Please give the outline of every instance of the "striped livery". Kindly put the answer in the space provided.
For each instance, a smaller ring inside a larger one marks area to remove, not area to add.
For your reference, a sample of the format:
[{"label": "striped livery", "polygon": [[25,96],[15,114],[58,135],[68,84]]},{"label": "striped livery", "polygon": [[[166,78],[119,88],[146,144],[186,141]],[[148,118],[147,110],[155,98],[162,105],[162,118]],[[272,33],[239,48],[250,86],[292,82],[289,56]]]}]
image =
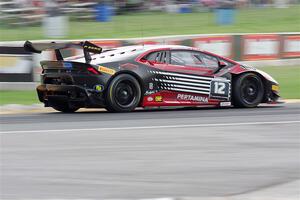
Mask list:
[{"label": "striped livery", "polygon": [[[230,97],[230,80],[223,78],[221,78],[223,79],[204,76],[191,75],[179,73],[170,72],[158,71],[150,71],[150,73],[155,74],[155,77],[151,79],[157,86],[158,90],[165,90],[177,92],[184,92],[197,94],[206,95],[210,96],[212,98],[216,98],[229,99]],[[225,96],[212,95],[213,92],[211,91],[212,87],[212,83],[216,81],[229,83],[229,85],[227,95]]]}]

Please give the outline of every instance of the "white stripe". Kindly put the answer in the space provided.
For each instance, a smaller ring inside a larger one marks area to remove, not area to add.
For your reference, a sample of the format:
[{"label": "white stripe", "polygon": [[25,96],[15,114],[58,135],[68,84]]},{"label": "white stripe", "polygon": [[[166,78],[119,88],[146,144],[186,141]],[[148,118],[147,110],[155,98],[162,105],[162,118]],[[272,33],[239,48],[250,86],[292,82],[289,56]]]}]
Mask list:
[{"label": "white stripe", "polygon": [[189,86],[181,85],[177,85],[171,84],[171,87],[181,88],[190,89],[198,91],[201,91],[208,92],[209,94],[210,90],[209,88],[201,88]]},{"label": "white stripe", "polygon": [[184,77],[198,79],[207,80],[211,80],[214,78],[210,77],[202,76],[197,76],[182,74],[177,73],[163,72],[159,71],[158,73],[160,74],[174,76]]},{"label": "white stripe", "polygon": [[[31,198],[22,198],[19,200],[100,200],[98,199],[80,198],[75,199],[73,198],[37,198],[39,199]],[[160,198],[156,198],[140,199],[135,199],[138,200],[176,200],[176,198],[168,197],[164,197]],[[76,183],[94,184],[104,184],[100,181],[76,181]],[[75,181],[71,179],[51,179],[51,181],[60,182],[66,182],[70,183],[70,181]],[[131,199],[105,199],[108,200],[133,200]]]},{"label": "white stripe", "polygon": [[1,131],[0,134],[24,133],[47,133],[64,132],[68,132],[72,133],[75,131],[104,131],[125,130],[130,130],[151,129],[155,129],[176,128],[183,128],[204,127],[214,127],[239,126],[256,125],[260,125],[285,124],[289,124],[300,123],[300,119],[299,121],[275,121],[255,122],[251,122],[231,123],[226,123],[206,124],[196,124],[176,125],[172,125],[152,126],[146,126],[126,127],[117,127],[97,128],[76,129],[68,129],[38,130],[31,130],[11,131]]},{"label": "white stripe", "polygon": [[176,200],[177,198],[168,197],[165,197],[161,198],[156,198],[142,199],[137,199],[140,200]]},{"label": "white stripe", "polygon": [[162,82],[171,83],[173,83],[182,84],[196,86],[210,88],[210,85],[201,84],[193,83],[178,81],[171,80],[159,79],[154,79]]},{"label": "white stripe", "polygon": [[210,81],[203,81],[199,80],[189,79],[184,78],[174,77],[176,81],[177,80],[186,81],[191,82],[202,83],[206,84],[210,84],[212,82]]},{"label": "white stripe", "polygon": [[174,88],[170,87],[164,87],[165,89],[170,90],[183,92],[187,92],[200,94],[204,94],[209,95],[210,92],[204,92],[206,91],[201,92],[203,91],[198,91],[187,89]]},{"label": "white stripe", "polygon": [[[75,198],[70,199],[62,198],[36,198],[38,199],[32,198],[22,198],[18,200],[97,200],[95,199],[82,198],[78,198],[76,199],[77,198],[73,199]],[[53,180],[52,178],[51,180]]]},{"label": "white stripe", "polygon": [[[98,199],[89,199],[85,198],[73,199],[68,199],[62,198],[64,199],[59,198],[47,199],[39,198],[37,199],[19,199],[22,200],[100,200]],[[134,199],[137,200],[176,200],[176,198],[168,197],[164,197],[160,198],[156,198],[138,199]],[[76,183],[93,184],[99,184],[103,185],[104,183],[105,182],[97,181],[76,181]],[[65,182],[70,183],[70,181],[75,181],[72,179],[50,179],[50,181],[61,182]],[[119,199],[103,199],[106,200],[135,200],[133,199],[123,199],[117,198]]]}]

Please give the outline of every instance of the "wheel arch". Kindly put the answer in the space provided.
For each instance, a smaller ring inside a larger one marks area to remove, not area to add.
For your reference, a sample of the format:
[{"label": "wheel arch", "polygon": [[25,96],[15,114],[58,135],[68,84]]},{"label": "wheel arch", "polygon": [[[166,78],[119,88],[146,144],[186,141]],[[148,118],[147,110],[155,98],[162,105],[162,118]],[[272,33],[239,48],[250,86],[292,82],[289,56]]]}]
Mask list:
[{"label": "wheel arch", "polygon": [[[262,101],[261,103],[265,102],[267,98],[267,87],[268,81],[263,75],[256,71],[244,71],[240,73],[234,73],[230,74],[232,75],[232,84],[233,82],[232,87],[236,87],[235,86],[235,82],[237,78],[245,74],[254,74],[261,78],[263,85],[264,88],[263,89],[264,92]],[[233,92],[233,88],[232,89]]]},{"label": "wheel arch", "polygon": [[268,80],[263,76],[263,75],[256,71],[243,71],[245,72],[237,73],[232,73],[231,72],[232,76],[233,79],[238,77],[239,76],[240,76],[247,73],[252,73],[258,75],[264,82]]},{"label": "wheel arch", "polygon": [[142,103],[145,91],[144,83],[141,77],[136,73],[132,71],[127,70],[124,70],[116,72],[113,76],[111,76],[107,83],[107,87],[108,86],[110,85],[112,80],[116,77],[122,74],[128,74],[134,77],[138,82],[140,86],[141,90],[141,97],[139,105],[141,105],[141,103]]}]

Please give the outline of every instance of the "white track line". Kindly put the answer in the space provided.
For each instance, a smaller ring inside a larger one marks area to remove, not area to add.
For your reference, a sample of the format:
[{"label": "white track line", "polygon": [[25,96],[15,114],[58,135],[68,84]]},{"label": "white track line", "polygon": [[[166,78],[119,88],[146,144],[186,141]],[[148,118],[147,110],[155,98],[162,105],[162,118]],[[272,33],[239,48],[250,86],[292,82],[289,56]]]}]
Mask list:
[{"label": "white track line", "polygon": [[255,122],[235,123],[228,123],[208,124],[196,124],[176,125],[172,125],[152,126],[146,126],[126,127],[116,127],[98,128],[94,128],[74,129],[58,129],[38,130],[32,130],[4,131],[0,131],[0,134],[25,133],[47,133],[64,132],[68,132],[89,131],[104,131],[125,130],[130,130],[151,129],[156,129],[177,128],[183,128],[204,127],[215,127],[230,126],[234,126],[255,125],[266,125],[285,124],[289,124],[300,123],[300,121],[270,121],[268,122]]}]

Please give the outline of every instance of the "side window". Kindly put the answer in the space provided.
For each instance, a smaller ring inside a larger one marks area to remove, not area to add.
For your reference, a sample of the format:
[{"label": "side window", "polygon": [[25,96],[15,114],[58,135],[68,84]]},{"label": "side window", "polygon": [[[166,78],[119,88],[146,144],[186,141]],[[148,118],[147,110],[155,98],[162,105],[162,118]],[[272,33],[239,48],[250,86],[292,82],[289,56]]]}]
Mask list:
[{"label": "side window", "polygon": [[158,56],[158,53],[160,52],[154,52],[149,54],[143,59],[150,61],[156,61],[156,60]]},{"label": "side window", "polygon": [[145,56],[144,59],[145,60],[157,63],[168,63],[169,58],[169,54],[168,51],[160,51],[156,52],[153,52]]},{"label": "side window", "polygon": [[230,67],[234,66],[234,63],[230,62],[220,58],[218,58],[214,56],[203,53],[201,53],[202,59],[206,66],[206,67],[211,68],[215,68],[219,67],[219,62],[223,62],[228,66],[226,67]]},{"label": "side window", "polygon": [[213,68],[218,68],[219,66],[218,59],[215,57],[210,55],[204,54],[202,54],[202,58],[204,63],[205,63],[206,67]]},{"label": "side window", "polygon": [[171,64],[176,65],[187,66],[200,67],[204,67],[205,65],[203,62],[199,53],[195,51],[189,51],[173,50],[175,51],[171,51]]}]

